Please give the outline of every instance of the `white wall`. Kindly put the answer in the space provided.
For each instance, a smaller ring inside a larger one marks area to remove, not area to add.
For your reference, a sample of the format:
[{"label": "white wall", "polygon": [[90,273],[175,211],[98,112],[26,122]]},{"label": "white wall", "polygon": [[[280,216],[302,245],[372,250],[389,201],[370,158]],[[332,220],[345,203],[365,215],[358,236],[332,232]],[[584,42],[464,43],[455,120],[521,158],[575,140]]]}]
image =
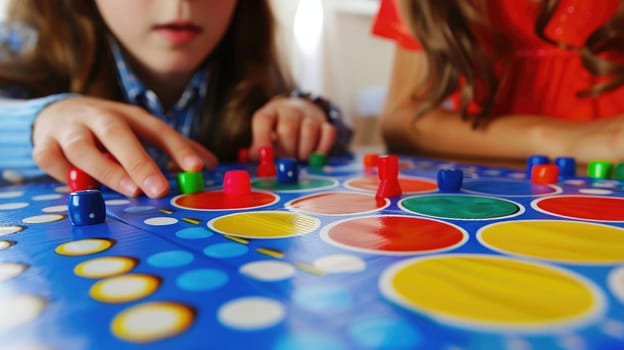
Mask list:
[{"label": "white wall", "polygon": [[[392,44],[388,41],[374,37],[371,33],[372,22],[379,5],[378,0],[272,0],[278,19],[281,31],[282,46],[292,69],[293,75],[302,88],[325,95],[338,103],[347,117],[356,128],[356,143],[379,142],[376,132],[376,119],[381,109],[390,73],[392,57]],[[307,21],[303,27],[311,32],[303,36],[307,38],[304,43],[298,43],[296,28],[301,29],[295,21]],[[310,52],[300,44],[316,47],[315,51]],[[297,16],[297,9],[305,11],[305,16]],[[320,37],[314,35],[320,29]],[[321,8],[321,18],[317,18]],[[318,39],[319,43],[311,42]]]}]

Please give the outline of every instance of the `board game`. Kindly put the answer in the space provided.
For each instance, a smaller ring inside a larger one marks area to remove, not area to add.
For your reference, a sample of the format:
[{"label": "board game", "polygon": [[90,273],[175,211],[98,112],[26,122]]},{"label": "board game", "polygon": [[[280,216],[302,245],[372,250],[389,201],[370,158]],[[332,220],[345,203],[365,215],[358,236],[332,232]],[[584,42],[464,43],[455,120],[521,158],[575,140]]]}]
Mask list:
[{"label": "board game", "polygon": [[[488,349],[624,349],[624,186],[619,181],[578,176],[560,179],[556,184],[533,184],[524,171],[400,156],[400,197],[375,198],[379,180],[374,169],[365,169],[359,156],[330,159],[322,169],[302,166],[297,184],[285,184],[252,175],[252,193],[235,199],[222,193],[222,180],[227,169],[244,169],[254,174],[254,164],[225,164],[205,173],[206,190],[191,194],[178,194],[172,181],[172,195],[161,199],[127,198],[103,189],[107,213],[105,223],[74,227],[67,218],[67,187],[52,181],[0,186],[0,349],[445,349],[449,350]],[[439,192],[435,177],[439,169],[462,169],[464,178],[460,192]]]}]

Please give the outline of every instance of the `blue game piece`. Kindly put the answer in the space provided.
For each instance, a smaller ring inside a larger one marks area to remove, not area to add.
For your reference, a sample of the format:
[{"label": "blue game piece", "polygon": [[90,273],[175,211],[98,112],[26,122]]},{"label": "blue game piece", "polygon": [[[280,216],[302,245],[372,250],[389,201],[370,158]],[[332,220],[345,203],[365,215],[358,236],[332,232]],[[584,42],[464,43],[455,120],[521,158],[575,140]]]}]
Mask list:
[{"label": "blue game piece", "polygon": [[527,172],[528,176],[530,176],[532,172],[532,167],[535,165],[549,164],[550,161],[548,157],[544,155],[530,155],[527,161]]},{"label": "blue game piece", "polygon": [[440,192],[458,192],[462,186],[463,178],[463,172],[458,169],[439,169],[437,175],[437,181],[438,187]]},{"label": "blue game piece", "polygon": [[292,158],[281,158],[283,159],[278,159],[276,163],[277,167],[277,183],[290,184],[297,183],[299,174],[298,165],[296,160]]},{"label": "blue game piece", "polygon": [[567,178],[576,176],[576,163],[575,158],[569,157],[559,157],[554,159],[554,163],[559,169],[559,176],[563,178]]},{"label": "blue game piece", "polygon": [[106,209],[104,200],[102,194],[99,190],[85,190],[70,193],[68,200],[68,212],[69,218],[73,225],[79,226],[96,224],[104,222],[106,217]]}]

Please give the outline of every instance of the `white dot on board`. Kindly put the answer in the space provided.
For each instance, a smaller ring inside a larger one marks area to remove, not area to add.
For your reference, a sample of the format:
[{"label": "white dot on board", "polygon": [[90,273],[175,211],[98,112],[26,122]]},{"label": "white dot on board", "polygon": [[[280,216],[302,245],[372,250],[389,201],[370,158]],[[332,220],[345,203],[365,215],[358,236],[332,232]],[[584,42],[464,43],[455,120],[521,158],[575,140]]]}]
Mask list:
[{"label": "white dot on board", "polygon": [[607,320],[601,324],[601,328],[602,332],[616,338],[620,339],[624,339],[624,323],[621,322],[616,320],[610,319],[608,320]]},{"label": "white dot on board", "polygon": [[46,214],[42,215],[38,215],[29,217],[23,219],[22,222],[29,224],[36,224],[52,222],[60,220],[64,218],[64,216],[59,214]]},{"label": "white dot on board", "polygon": [[366,266],[365,262],[361,259],[355,256],[344,254],[337,254],[335,255],[330,255],[319,258],[313,261],[313,265],[317,268],[327,273],[350,273],[359,272],[365,270]]},{"label": "white dot on board", "polygon": [[67,186],[59,186],[54,189],[55,192],[64,193],[69,193],[69,187]]},{"label": "white dot on board", "polygon": [[25,182],[25,180],[24,176],[20,173],[16,171],[10,170],[5,170],[3,171],[2,172],[2,178],[3,178],[7,181],[12,184],[21,184]]},{"label": "white dot on board", "polygon": [[14,202],[12,203],[8,203],[0,204],[0,210],[11,210],[24,208],[30,205],[29,204],[28,202]]},{"label": "white dot on board", "polygon": [[27,269],[27,266],[22,264],[14,263],[0,263],[0,282],[8,280],[17,276]]},{"label": "white dot on board", "polygon": [[24,192],[22,191],[8,191],[6,192],[0,192],[0,199],[16,198],[24,195]]},{"label": "white dot on board", "polygon": [[584,194],[603,195],[608,195],[613,193],[613,191],[605,189],[601,189],[593,188],[595,189],[586,188],[582,188],[584,189],[579,189],[579,192]]},{"label": "white dot on board", "polygon": [[243,274],[256,279],[266,281],[275,281],[290,278],[295,272],[295,268],[291,265],[287,263],[276,261],[259,261],[242,265],[239,271]]},{"label": "white dot on board", "polygon": [[521,173],[517,172],[515,173],[511,173],[507,175],[509,178],[516,179],[526,179],[527,177],[528,176],[524,173]]},{"label": "white dot on board", "polygon": [[170,225],[174,224],[178,222],[178,219],[171,217],[152,217],[154,218],[149,218],[144,221],[145,224],[155,226],[161,226]]},{"label": "white dot on board", "polygon": [[42,212],[47,213],[52,213],[67,212],[68,210],[68,209],[67,205],[56,205],[58,206],[53,206],[47,207],[42,209]]},{"label": "white dot on board", "polygon": [[250,297],[246,298],[242,298],[231,301],[223,305],[218,311],[218,318],[223,325],[233,328],[240,329],[249,330],[267,328],[277,324],[285,318],[285,309],[283,305],[277,301],[272,299],[260,297]]},{"label": "white dot on board", "polygon": [[126,205],[131,203],[130,200],[126,199],[113,199],[109,200],[106,200],[105,203],[107,205]]},{"label": "white dot on board", "polygon": [[10,328],[27,322],[37,317],[45,307],[46,303],[42,298],[31,295],[17,295],[15,296],[6,296],[0,299],[0,310],[3,310],[0,314],[0,330],[5,330]]},{"label": "white dot on board", "polygon": [[54,194],[50,194],[33,196],[32,199],[36,201],[52,200],[61,198],[63,196],[60,194],[56,193]]},{"label": "white dot on board", "polygon": [[21,226],[12,225],[10,226],[0,226],[0,236],[3,236],[13,234],[20,232],[25,228]]}]

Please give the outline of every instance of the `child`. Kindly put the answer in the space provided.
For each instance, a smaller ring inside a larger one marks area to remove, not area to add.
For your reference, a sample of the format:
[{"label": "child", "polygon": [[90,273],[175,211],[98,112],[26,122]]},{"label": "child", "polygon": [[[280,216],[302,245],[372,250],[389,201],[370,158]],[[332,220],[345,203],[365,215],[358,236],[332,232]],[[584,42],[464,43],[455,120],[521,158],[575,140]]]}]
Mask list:
[{"label": "child", "polygon": [[276,156],[306,159],[313,152],[345,152],[351,132],[342,122],[336,109],[325,100],[298,92],[280,69],[274,47],[274,24],[268,1],[114,0],[74,0],[60,1],[17,0],[10,2],[0,55],[0,90],[14,99],[0,101],[0,153],[9,155],[0,164],[0,168],[23,166],[33,159],[39,167],[60,181],[65,181],[72,163],[109,187],[131,197],[142,192],[153,198],[168,193],[168,183],[160,170],[170,158],[180,170],[192,171],[214,166],[217,160],[234,161],[240,148],[250,147],[252,159],[261,145],[274,145]]},{"label": "child", "polygon": [[620,0],[545,0],[541,1],[519,0],[444,1],[434,0],[395,0],[383,0],[372,31],[377,35],[394,39],[397,43],[392,76],[381,124],[385,140],[391,152],[415,152],[450,157],[478,157],[522,161],[532,154],[544,154],[551,157],[574,156],[580,164],[599,159],[617,162],[624,160],[624,60],[624,27],[624,6]]}]

